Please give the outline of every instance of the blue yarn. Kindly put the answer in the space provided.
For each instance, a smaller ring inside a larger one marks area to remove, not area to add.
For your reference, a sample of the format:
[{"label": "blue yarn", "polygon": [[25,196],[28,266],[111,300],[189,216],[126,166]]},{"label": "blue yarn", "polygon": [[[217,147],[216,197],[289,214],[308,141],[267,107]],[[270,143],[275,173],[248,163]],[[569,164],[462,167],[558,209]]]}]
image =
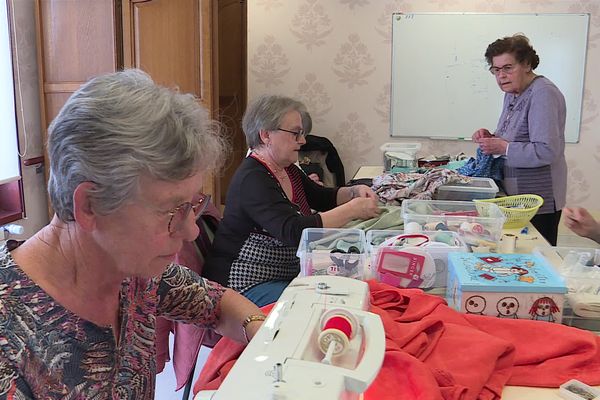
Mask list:
[{"label": "blue yarn", "polygon": [[503,172],[504,158],[500,157],[494,158],[493,155],[487,155],[479,148],[477,148],[477,153],[476,158],[470,158],[465,165],[457,169],[457,172],[463,175],[467,176],[491,178],[497,181],[503,181]]}]

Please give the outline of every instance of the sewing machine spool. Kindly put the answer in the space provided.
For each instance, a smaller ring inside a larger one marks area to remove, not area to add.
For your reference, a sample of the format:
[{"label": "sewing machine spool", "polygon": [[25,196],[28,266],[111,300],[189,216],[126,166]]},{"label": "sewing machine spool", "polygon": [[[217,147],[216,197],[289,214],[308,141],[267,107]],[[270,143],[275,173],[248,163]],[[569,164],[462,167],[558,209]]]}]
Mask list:
[{"label": "sewing machine spool", "polygon": [[324,362],[329,362],[331,357],[343,354],[347,349],[349,345],[349,341],[354,338],[359,325],[355,316],[350,312],[344,309],[331,309],[323,313],[320,321],[321,331],[318,337],[318,343],[319,349],[326,355]]}]

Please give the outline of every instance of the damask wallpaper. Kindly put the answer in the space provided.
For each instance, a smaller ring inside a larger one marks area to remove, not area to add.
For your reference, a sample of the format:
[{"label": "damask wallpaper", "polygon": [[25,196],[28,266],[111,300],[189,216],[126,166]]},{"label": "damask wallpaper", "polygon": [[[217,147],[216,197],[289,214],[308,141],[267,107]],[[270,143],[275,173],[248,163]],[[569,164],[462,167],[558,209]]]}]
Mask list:
[{"label": "damask wallpaper", "polygon": [[[248,0],[248,99],[265,93],[282,94],[298,98],[305,103],[313,117],[313,133],[330,138],[340,153],[349,179],[361,165],[377,165],[382,163],[379,147],[384,143],[398,140],[389,138],[389,112],[391,77],[391,13],[398,12],[583,13],[591,13],[580,142],[576,144],[567,144],[566,155],[569,168],[568,204],[600,209],[594,201],[600,196],[600,189],[594,176],[600,165],[600,82],[591,66],[600,63],[600,0],[413,0]],[[422,140],[422,154],[474,154],[476,146],[469,142],[434,140]],[[482,43],[483,54],[488,43]],[[444,32],[431,32],[436,36]],[[527,26],[521,30],[526,34]]]}]

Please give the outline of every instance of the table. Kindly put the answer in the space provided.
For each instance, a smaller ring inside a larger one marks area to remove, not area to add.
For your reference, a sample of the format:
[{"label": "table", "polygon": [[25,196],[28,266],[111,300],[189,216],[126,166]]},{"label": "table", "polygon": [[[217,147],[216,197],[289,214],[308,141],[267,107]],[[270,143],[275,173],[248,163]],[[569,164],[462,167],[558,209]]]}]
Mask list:
[{"label": "table", "polygon": [[[543,400],[560,399],[558,388],[538,388],[514,386],[506,386],[503,390],[502,395],[502,399],[511,400]],[[549,246],[549,244],[531,223],[527,224],[528,234],[522,234],[520,229],[503,229],[503,234],[512,234],[517,236],[515,253],[531,253],[537,246]],[[369,166],[361,166],[352,179],[362,179],[371,178],[383,174],[383,166],[379,165],[373,165]],[[600,386],[595,387],[600,389]]]}]

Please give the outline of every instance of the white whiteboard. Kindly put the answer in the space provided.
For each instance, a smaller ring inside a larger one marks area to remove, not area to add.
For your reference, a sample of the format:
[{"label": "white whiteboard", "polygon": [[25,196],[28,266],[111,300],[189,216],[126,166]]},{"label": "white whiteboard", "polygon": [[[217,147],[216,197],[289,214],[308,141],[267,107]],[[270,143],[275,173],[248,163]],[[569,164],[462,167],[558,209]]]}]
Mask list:
[{"label": "white whiteboard", "polygon": [[499,38],[519,33],[526,35],[540,58],[540,63],[534,73],[548,77],[560,90],[566,99],[567,111],[565,134],[567,142],[576,143],[579,138],[589,20],[589,14],[528,14],[417,13],[413,14],[394,14],[392,20],[392,83],[390,136],[439,138],[446,139],[469,139],[476,129],[485,128],[495,131],[501,110],[504,93],[498,87],[493,76],[489,73],[484,54],[488,45]]}]

